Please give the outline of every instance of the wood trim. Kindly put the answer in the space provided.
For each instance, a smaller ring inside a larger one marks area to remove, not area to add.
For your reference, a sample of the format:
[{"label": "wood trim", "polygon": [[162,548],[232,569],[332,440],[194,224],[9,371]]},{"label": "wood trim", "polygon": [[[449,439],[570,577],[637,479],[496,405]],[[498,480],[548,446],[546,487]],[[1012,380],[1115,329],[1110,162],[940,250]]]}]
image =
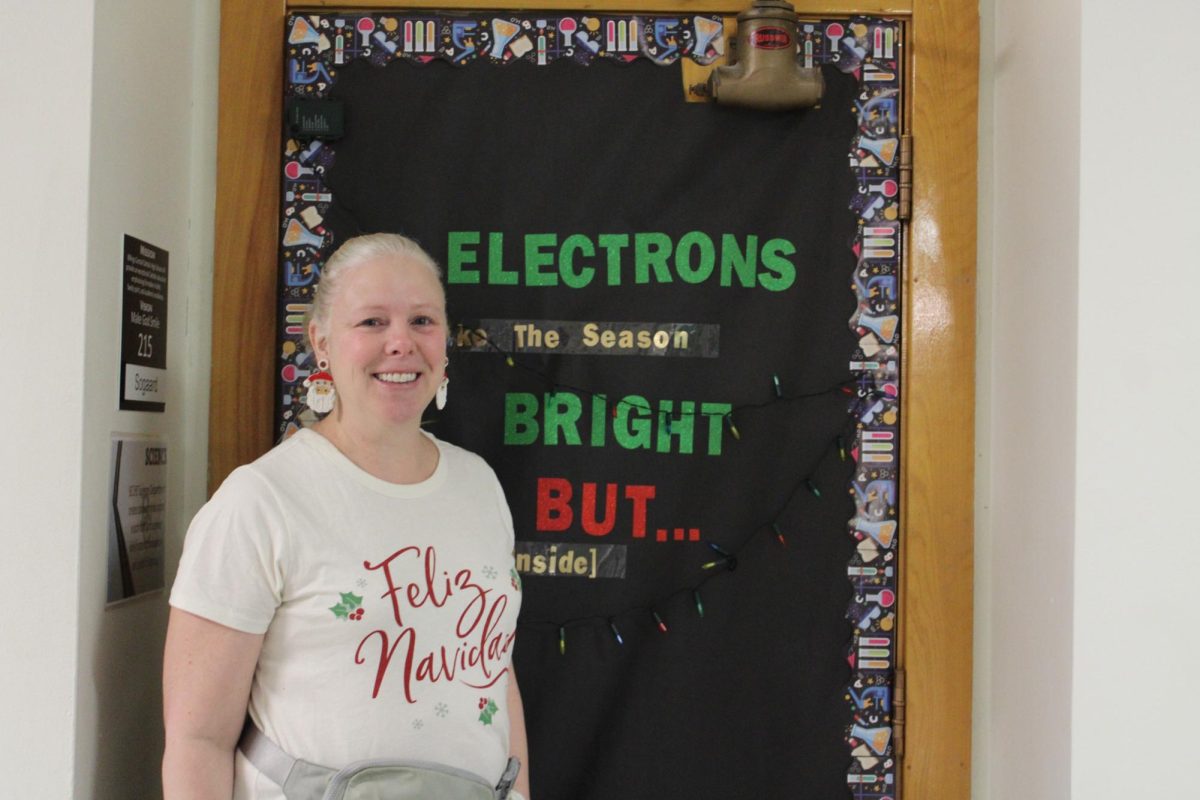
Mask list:
[{"label": "wood trim", "polygon": [[[970,776],[973,514],[974,303],[978,65],[978,18],[976,5],[968,0],[846,3],[797,3],[801,15],[876,13],[911,17],[907,44],[910,63],[909,119],[914,140],[913,222],[910,229],[906,283],[903,440],[906,471],[902,499],[904,541],[902,639],[898,659],[907,671],[908,708],[903,782],[906,795],[924,800],[957,800],[969,796]],[[236,465],[252,460],[271,447],[278,200],[278,151],[282,110],[282,36],[287,0],[222,0],[221,57],[209,460],[210,493]],[[737,12],[727,0],[618,0],[573,4],[580,8]],[[502,8],[514,5],[495,1],[419,0],[408,7]],[[522,8],[563,7],[568,3],[524,0]],[[307,2],[294,8],[332,8],[333,4]],[[367,0],[356,7],[384,7],[383,0]]]},{"label": "wood trim", "polygon": [[284,3],[259,0],[223,0],[221,7],[217,168],[217,203],[215,225],[212,360],[210,391],[208,485],[210,495],[232,469],[257,457],[272,446],[277,255],[279,192],[279,151],[282,120]]},{"label": "wood trim", "polygon": [[902,784],[907,797],[956,799],[970,797],[972,664],[974,394],[978,64],[978,18],[976,5],[966,0],[916,0],[908,40],[910,68],[908,107],[913,139],[913,210],[908,243],[902,421],[904,466],[902,493],[902,637],[900,658],[906,674],[907,712]]}]

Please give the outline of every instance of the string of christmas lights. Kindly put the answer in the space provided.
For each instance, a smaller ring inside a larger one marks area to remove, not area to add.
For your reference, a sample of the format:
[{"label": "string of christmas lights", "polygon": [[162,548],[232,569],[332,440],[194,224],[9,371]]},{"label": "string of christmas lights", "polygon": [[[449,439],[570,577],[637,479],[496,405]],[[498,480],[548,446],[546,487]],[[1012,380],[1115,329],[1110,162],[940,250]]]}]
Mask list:
[{"label": "string of christmas lights", "polygon": [[[721,412],[703,411],[696,412],[697,416],[720,417],[725,419],[735,437],[740,439],[740,432],[733,423],[733,415],[738,412],[764,408],[780,402],[793,402],[827,395],[834,391],[839,391],[849,396],[859,395],[861,400],[886,396],[880,389],[873,389],[864,394],[855,391],[856,379],[848,379],[825,389],[805,393],[787,394],[783,392],[778,374],[772,374],[771,378],[774,397],[764,402],[746,403],[732,407],[729,411]],[[592,398],[601,398],[606,404],[611,403],[614,411],[622,406],[648,413],[655,412],[650,406],[630,401],[626,398],[613,402],[603,393],[559,381],[542,371],[517,360],[515,353],[503,349],[488,337],[480,337],[475,330],[467,331],[460,323],[458,335],[469,337],[474,345],[482,345],[504,357],[507,366],[533,374],[555,390],[568,390]],[[663,416],[669,416],[667,412],[663,412]]]},{"label": "string of christmas lights", "polygon": [[[736,545],[724,546],[710,540],[703,540],[712,554],[699,565],[696,579],[659,596],[649,603],[634,604],[613,612],[552,620],[521,620],[518,627],[556,634],[557,647],[561,656],[567,654],[568,632],[571,628],[604,626],[617,646],[624,645],[625,639],[617,622],[632,618],[651,625],[664,635],[671,631],[661,610],[680,595],[690,595],[695,612],[700,619],[706,615],[701,591],[708,582],[735,571],[739,563],[739,555],[758,535],[769,534],[782,549],[789,544],[781,519],[802,489],[818,501],[824,496],[814,476],[830,453],[836,451],[841,462],[848,460],[846,423],[844,423],[790,490],[777,511],[767,521],[755,526]],[[778,373],[770,376],[772,397],[762,402],[740,404],[722,413],[699,412],[710,417],[723,417],[734,438],[740,441],[742,436],[733,419],[735,413],[745,413],[779,404],[822,397],[837,392],[857,398],[847,409],[847,417],[853,425],[857,422],[865,405],[888,395],[880,389],[855,388],[856,380],[846,380],[820,390],[794,394],[785,394]],[[585,396],[602,398],[608,403],[607,396],[587,388],[564,383],[501,348],[487,337],[480,337],[473,331],[468,334],[476,345],[481,344],[504,358],[508,367],[522,370],[537,377],[554,390],[568,390]],[[648,413],[654,413],[648,406],[622,399],[613,404],[613,414],[621,404]]]}]

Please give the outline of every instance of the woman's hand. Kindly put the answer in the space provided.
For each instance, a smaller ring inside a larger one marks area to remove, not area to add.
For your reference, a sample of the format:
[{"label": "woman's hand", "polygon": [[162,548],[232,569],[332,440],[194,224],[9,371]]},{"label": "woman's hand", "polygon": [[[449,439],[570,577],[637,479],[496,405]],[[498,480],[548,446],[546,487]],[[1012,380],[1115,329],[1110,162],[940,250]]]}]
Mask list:
[{"label": "woman's hand", "polygon": [[165,745],[162,769],[164,800],[228,800],[232,797],[234,753],[245,719],[251,683],[264,636],[242,632],[172,607],[167,633],[163,672]]}]

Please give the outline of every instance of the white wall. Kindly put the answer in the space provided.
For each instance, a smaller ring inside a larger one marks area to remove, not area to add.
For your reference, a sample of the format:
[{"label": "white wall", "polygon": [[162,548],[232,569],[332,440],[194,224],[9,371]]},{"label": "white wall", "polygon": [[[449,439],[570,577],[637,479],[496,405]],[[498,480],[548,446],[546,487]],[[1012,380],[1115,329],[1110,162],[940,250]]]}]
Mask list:
[{"label": "white wall", "polygon": [[1156,0],[1138,5],[1101,0],[1057,2],[983,0],[982,12],[980,241],[979,430],[975,740],[973,797],[977,800],[1090,800],[1192,796],[1196,786],[1177,771],[1190,765],[1188,740],[1175,734],[1200,711],[1187,668],[1200,657],[1200,646],[1187,628],[1200,556],[1200,538],[1188,506],[1199,471],[1192,455],[1200,440],[1187,415],[1200,387],[1193,361],[1188,301],[1200,293],[1200,257],[1188,250],[1188,235],[1197,228],[1199,170],[1185,143],[1196,143],[1200,117],[1187,71],[1192,31],[1200,29],[1200,7],[1181,0]]},{"label": "white wall", "polygon": [[1072,790],[1078,798],[1171,797],[1200,793],[1193,779],[1181,785],[1176,768],[1196,761],[1181,754],[1192,747],[1183,733],[1200,711],[1190,667],[1200,661],[1200,643],[1192,630],[1200,564],[1200,524],[1195,511],[1200,433],[1192,413],[1200,398],[1193,305],[1200,294],[1200,253],[1191,242],[1200,230],[1200,161],[1188,149],[1200,143],[1200,109],[1190,65],[1200,24],[1200,5],[1182,0],[1159,0],[1138,6],[1134,17],[1125,3],[1089,1],[1082,8],[1083,59],[1080,218],[1075,658]]},{"label": "white wall", "polygon": [[[6,616],[0,660],[0,704],[6,720],[0,730],[0,774],[5,775],[4,795],[44,798],[151,798],[158,795],[161,745],[161,657],[167,598],[160,592],[105,609],[107,506],[110,438],[113,432],[159,435],[168,441],[167,557],[169,586],[187,521],[205,497],[208,356],[211,321],[211,253],[215,160],[217,4],[198,0],[80,0],[36,11],[70,23],[55,27],[52,50],[41,36],[5,37],[5,108],[11,91],[27,114],[14,147],[4,147],[25,196],[10,189],[3,201],[8,251],[0,326],[8,363],[20,386],[2,464],[6,558],[0,561],[0,584],[19,605]],[[117,411],[120,330],[121,244],[125,232],[169,250],[167,413]],[[30,10],[0,16],[5,33],[28,29]]]},{"label": "white wall", "polygon": [[979,280],[978,383],[977,574],[974,795],[979,799],[1060,800],[1069,796],[1070,777],[1074,527],[1075,523],[1076,362],[1079,169],[1079,0],[1045,3],[1035,0],[985,1],[981,21],[980,275]]},{"label": "white wall", "polygon": [[[216,4],[176,0],[96,0],[90,186],[82,507],[75,797],[155,797],[161,790],[156,760],[161,751],[161,656],[167,609],[164,593],[106,610],[106,518],[98,511],[106,506],[111,432],[152,433],[165,438],[168,447],[167,552],[169,586],[185,526],[205,494],[208,353],[211,325],[211,248],[217,53]],[[122,235],[128,233],[170,251],[167,407],[165,414],[113,410],[118,384]]]},{"label": "white wall", "polygon": [[[11,603],[0,619],[0,774],[30,795],[67,799],[72,793],[73,744],[79,559],[83,361],[87,233],[90,86],[87,76],[92,54],[91,0],[56,2],[55,15],[72,21],[53,32],[55,57],[47,58],[45,35],[15,35],[28,30],[28,10],[0,9],[0,73],[0,106],[22,114],[5,113],[0,145],[5,155],[6,190],[0,203],[4,257],[0,269],[5,289],[0,292],[0,360],[10,378],[3,445],[0,449],[0,584]],[[42,789],[32,794],[31,776],[38,776]]]}]

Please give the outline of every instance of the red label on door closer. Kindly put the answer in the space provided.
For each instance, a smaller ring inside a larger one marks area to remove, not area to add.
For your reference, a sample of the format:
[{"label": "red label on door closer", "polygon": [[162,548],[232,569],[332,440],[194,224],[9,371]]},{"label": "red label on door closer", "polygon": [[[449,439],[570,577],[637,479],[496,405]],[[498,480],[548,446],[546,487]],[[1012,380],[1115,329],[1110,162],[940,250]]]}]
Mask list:
[{"label": "red label on door closer", "polygon": [[776,27],[762,27],[751,33],[750,38],[751,47],[771,50],[778,49],[784,49],[792,44],[791,36],[784,29]]}]

